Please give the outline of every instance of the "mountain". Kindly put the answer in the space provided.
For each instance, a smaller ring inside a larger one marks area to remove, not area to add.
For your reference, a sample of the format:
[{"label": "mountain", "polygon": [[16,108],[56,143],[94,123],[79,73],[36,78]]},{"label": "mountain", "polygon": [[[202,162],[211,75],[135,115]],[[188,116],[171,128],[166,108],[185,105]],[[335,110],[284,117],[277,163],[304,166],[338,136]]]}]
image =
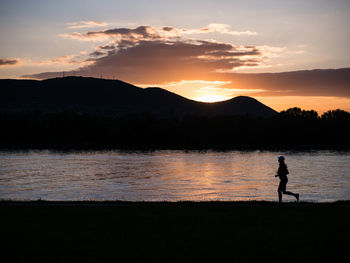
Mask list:
[{"label": "mountain", "polygon": [[149,88],[143,89],[119,80],[112,80],[82,77],[65,77],[63,78],[56,78],[39,81],[35,80],[22,80],[6,79],[0,80],[0,112],[23,112],[40,111],[46,113],[51,113],[67,111],[75,111],[81,113],[85,113],[111,116],[147,112],[160,116],[166,116],[173,115],[180,116],[188,114],[207,116],[220,115],[241,115],[250,114],[254,116],[271,117],[277,113],[272,109],[252,98],[241,96],[225,101],[213,103],[206,103],[190,100],[176,94],[160,88]]}]

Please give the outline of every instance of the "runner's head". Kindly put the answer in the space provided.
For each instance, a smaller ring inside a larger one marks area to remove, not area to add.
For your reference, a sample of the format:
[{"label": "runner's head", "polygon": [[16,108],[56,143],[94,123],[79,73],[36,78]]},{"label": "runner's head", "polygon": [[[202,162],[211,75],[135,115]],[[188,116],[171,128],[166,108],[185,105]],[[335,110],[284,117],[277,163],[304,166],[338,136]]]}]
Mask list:
[{"label": "runner's head", "polygon": [[279,155],[278,160],[280,163],[283,162],[284,162],[285,158],[284,156],[280,156]]}]

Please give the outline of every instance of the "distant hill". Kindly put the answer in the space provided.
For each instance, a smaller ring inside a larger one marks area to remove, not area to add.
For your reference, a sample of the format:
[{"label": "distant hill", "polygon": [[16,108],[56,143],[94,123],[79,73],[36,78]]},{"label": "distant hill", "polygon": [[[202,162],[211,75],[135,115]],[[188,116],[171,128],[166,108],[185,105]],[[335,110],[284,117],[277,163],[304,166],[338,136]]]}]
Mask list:
[{"label": "distant hill", "polygon": [[168,116],[173,115],[178,116],[188,114],[208,116],[219,115],[244,115],[249,114],[253,116],[272,117],[277,112],[254,99],[249,97],[240,96],[226,101],[213,103],[206,103],[190,100],[176,94],[160,88],[148,88],[144,89],[118,80],[111,80],[81,77],[67,77],[63,78],[56,78],[39,81],[35,80],[20,80],[6,79],[0,80],[0,112],[25,112],[40,111],[44,113],[54,113],[66,111],[74,111],[80,113],[85,113],[108,116],[112,116],[146,112],[161,116]]}]

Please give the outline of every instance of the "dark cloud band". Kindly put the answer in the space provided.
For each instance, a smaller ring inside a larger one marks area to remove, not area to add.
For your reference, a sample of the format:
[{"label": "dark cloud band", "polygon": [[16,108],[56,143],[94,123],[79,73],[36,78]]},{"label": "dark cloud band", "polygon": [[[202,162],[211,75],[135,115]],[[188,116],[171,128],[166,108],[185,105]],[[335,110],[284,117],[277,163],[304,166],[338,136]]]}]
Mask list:
[{"label": "dark cloud band", "polygon": [[16,59],[0,59],[0,66],[10,66],[18,64],[20,62]]},{"label": "dark cloud band", "polygon": [[[108,48],[108,54],[105,53],[106,47],[91,53],[89,60],[94,64],[77,69],[75,73],[85,76],[114,75],[121,79],[135,83],[163,83],[171,81],[177,81],[185,79],[198,78],[206,78],[215,74],[218,69],[223,70],[230,70],[237,67],[255,65],[259,63],[260,59],[260,54],[254,46],[249,50],[239,51],[237,47],[227,43],[221,43],[206,41],[163,41],[159,40],[151,41],[146,41],[142,40],[130,45],[125,44],[118,48],[112,49]],[[256,58],[243,59],[244,55],[249,56],[256,56]],[[33,75],[34,78],[43,77],[42,73],[41,75]],[[52,76],[52,72],[48,75]]]}]

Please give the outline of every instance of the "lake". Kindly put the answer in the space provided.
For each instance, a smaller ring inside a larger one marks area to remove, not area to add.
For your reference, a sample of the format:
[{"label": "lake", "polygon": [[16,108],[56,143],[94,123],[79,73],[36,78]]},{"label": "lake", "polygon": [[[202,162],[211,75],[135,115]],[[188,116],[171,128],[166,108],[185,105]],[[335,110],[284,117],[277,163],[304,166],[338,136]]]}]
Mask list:
[{"label": "lake", "polygon": [[[279,179],[274,176],[278,167],[277,156],[285,155],[290,174],[287,190],[300,193],[300,201],[324,202],[350,199],[350,152],[317,151],[303,152],[242,151],[228,151],[224,152],[210,151],[168,151],[164,150],[154,151],[88,151],[64,152],[43,150],[45,151],[0,151],[0,199],[5,200],[93,200],[170,201],[189,200],[196,201],[219,200],[259,200],[278,201],[277,190]],[[292,196],[284,196],[284,201],[295,201]]]}]

